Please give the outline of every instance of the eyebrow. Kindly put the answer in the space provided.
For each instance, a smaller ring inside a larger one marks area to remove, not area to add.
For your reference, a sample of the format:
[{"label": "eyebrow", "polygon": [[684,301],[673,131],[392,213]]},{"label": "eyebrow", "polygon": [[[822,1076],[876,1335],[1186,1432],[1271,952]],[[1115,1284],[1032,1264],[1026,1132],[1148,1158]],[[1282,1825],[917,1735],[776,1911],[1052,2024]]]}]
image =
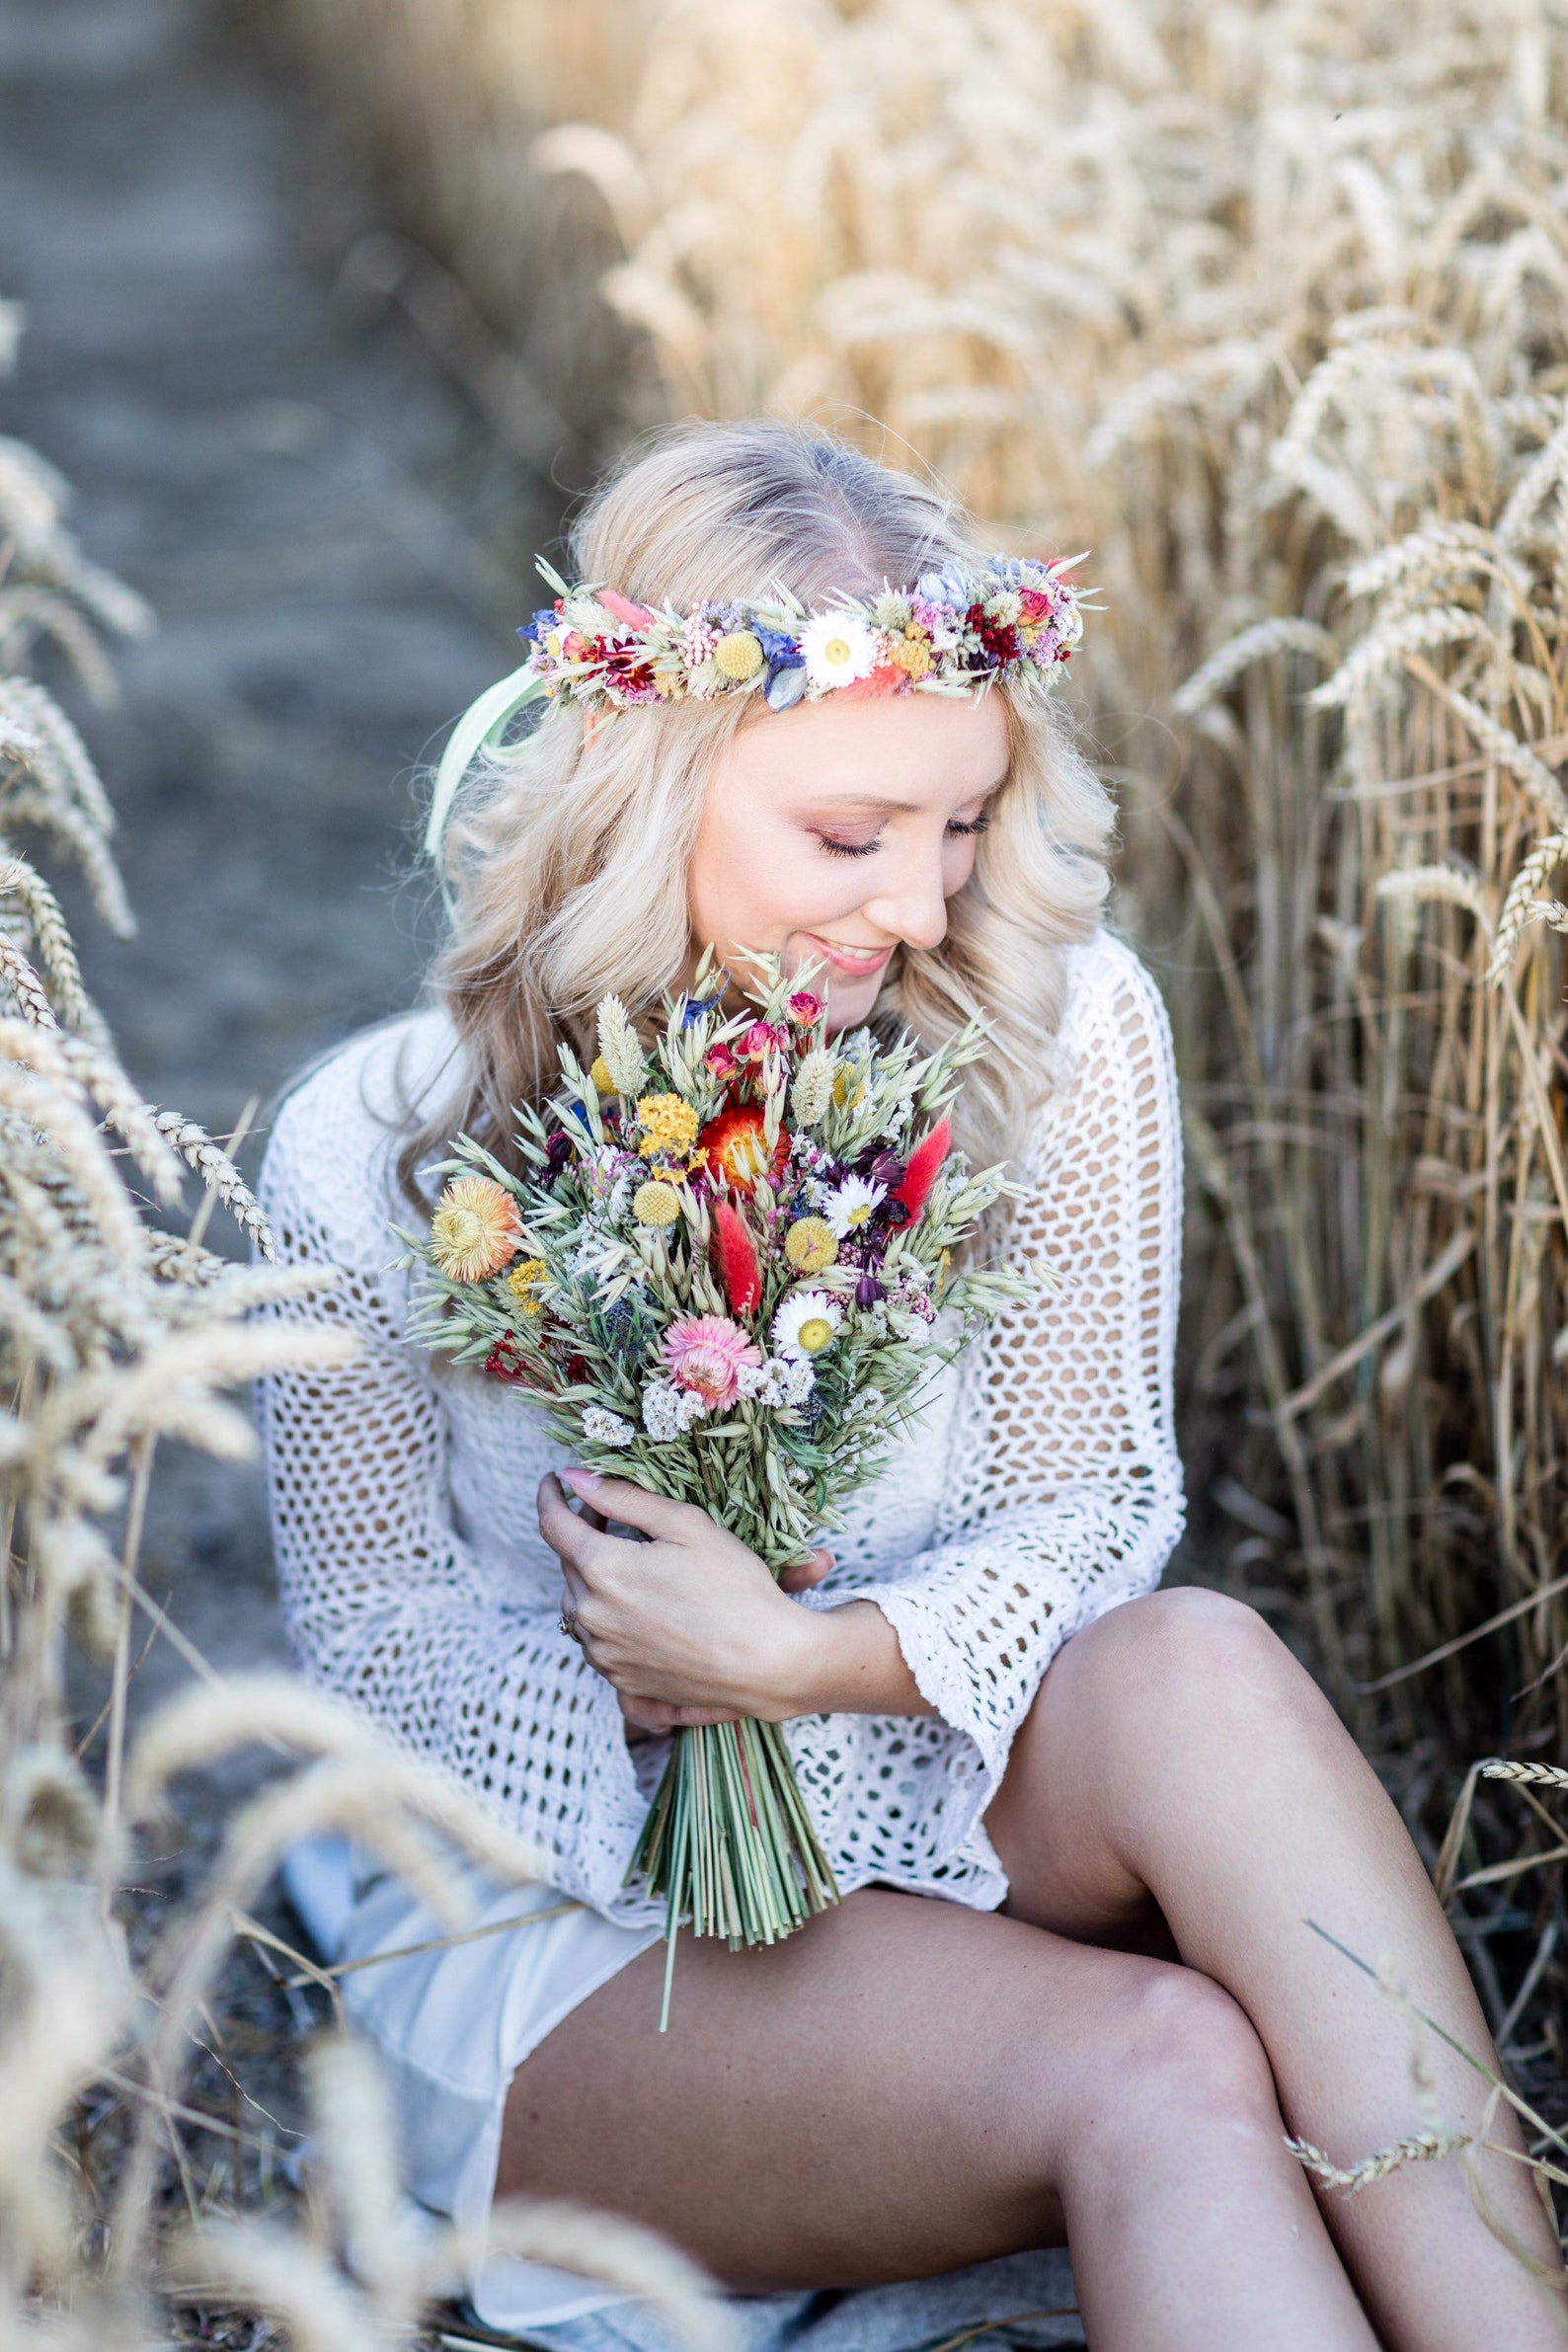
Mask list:
[{"label": "eyebrow", "polygon": [[[912,803],[876,794],[859,793],[824,795],[820,806],[830,811],[847,813],[853,811],[882,814],[921,814],[922,804]],[[1006,781],[1005,775],[979,789],[973,798],[987,798]]]}]

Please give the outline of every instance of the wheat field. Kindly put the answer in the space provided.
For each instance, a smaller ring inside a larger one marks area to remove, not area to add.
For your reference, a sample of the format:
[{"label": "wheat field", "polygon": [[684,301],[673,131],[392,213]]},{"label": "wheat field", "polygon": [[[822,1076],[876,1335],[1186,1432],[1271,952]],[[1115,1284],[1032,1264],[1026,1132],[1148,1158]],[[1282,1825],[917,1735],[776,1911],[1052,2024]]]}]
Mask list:
[{"label": "wheat field", "polygon": [[[635,0],[562,13],[507,0],[289,0],[289,37],[410,243],[460,282],[540,398],[592,419],[599,457],[656,415],[767,413],[819,418],[899,463],[934,466],[1015,550],[1084,549],[1106,604],[1077,680],[1085,729],[1125,807],[1119,915],[1161,979],[1178,1035],[1190,1174],[1180,1407],[1200,1571],[1264,1607],[1309,1659],[1388,1777],[1443,1882],[1510,2065],[1563,2096],[1562,1826],[1550,1786],[1476,1776],[1489,1754],[1547,1764],[1568,1753],[1568,14],[1547,0]],[[627,363],[606,385],[613,332]]]}]

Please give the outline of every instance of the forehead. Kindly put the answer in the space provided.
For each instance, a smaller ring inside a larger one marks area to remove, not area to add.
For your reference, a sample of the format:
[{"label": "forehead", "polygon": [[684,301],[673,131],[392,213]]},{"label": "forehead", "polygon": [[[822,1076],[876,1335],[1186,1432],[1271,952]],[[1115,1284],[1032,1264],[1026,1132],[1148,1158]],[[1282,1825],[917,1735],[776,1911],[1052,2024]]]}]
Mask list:
[{"label": "forehead", "polygon": [[876,800],[919,808],[942,799],[956,805],[995,789],[1007,776],[1010,748],[1005,698],[996,692],[953,697],[917,693],[859,699],[840,692],[778,714],[759,708],[738,732],[724,765],[735,782],[807,800]]}]

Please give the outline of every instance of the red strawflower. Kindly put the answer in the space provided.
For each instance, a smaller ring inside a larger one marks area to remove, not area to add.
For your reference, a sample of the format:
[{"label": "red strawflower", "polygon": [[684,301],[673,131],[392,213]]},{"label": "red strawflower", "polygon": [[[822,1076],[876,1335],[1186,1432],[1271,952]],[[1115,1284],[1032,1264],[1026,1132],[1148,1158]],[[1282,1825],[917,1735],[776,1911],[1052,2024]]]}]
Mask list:
[{"label": "red strawflower", "polygon": [[699,1140],[707,1155],[707,1165],[727,1187],[749,1197],[759,1177],[782,1168],[788,1152],[789,1138],[781,1132],[776,1149],[769,1153],[762,1111],[754,1105],[743,1105],[726,1110],[702,1129]]},{"label": "red strawflower", "polygon": [[712,1210],[714,1232],[713,1252],[731,1312],[739,1316],[752,1314],[761,1299],[761,1274],[752,1241],[744,1219],[726,1200],[715,1200]]},{"label": "red strawflower", "polygon": [[892,1197],[905,1210],[907,1222],[913,1223],[924,1208],[951,1145],[951,1123],[944,1116],[909,1156],[903,1180]]}]

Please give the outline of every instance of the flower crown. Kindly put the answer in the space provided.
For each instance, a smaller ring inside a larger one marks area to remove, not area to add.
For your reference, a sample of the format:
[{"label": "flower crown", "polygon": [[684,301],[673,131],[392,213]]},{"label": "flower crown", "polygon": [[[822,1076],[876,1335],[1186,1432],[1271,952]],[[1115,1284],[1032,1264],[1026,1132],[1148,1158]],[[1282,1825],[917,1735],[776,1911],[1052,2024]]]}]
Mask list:
[{"label": "flower crown", "polygon": [[782,587],[759,598],[702,603],[687,613],[639,605],[604,586],[570,587],[541,560],[538,567],[557,599],[517,632],[529,650],[524,666],[485,691],[457,721],[437,766],[426,833],[426,850],[439,870],[442,837],[458,785],[479,752],[504,760],[514,750],[508,734],[520,710],[539,698],[576,701],[593,718],[623,708],[756,692],[773,711],[837,692],[867,697],[922,691],[952,696],[978,692],[1001,681],[1044,695],[1082,635],[1082,597],[1064,576],[1081,557],[1045,562],[996,556],[972,575],[952,563],[921,576],[912,586],[858,599],[839,596],[815,613]]},{"label": "flower crown", "polygon": [[921,576],[913,586],[859,598],[837,597],[814,612],[781,588],[760,598],[700,603],[686,612],[643,606],[602,586],[568,587],[542,562],[538,570],[559,593],[517,633],[532,649],[529,666],[545,695],[599,711],[756,691],[774,711],[839,691],[867,697],[924,691],[962,695],[1003,680],[1043,692],[1078,641],[1083,626],[1078,592],[1062,575],[1069,564],[995,557],[972,575],[951,564]]}]

